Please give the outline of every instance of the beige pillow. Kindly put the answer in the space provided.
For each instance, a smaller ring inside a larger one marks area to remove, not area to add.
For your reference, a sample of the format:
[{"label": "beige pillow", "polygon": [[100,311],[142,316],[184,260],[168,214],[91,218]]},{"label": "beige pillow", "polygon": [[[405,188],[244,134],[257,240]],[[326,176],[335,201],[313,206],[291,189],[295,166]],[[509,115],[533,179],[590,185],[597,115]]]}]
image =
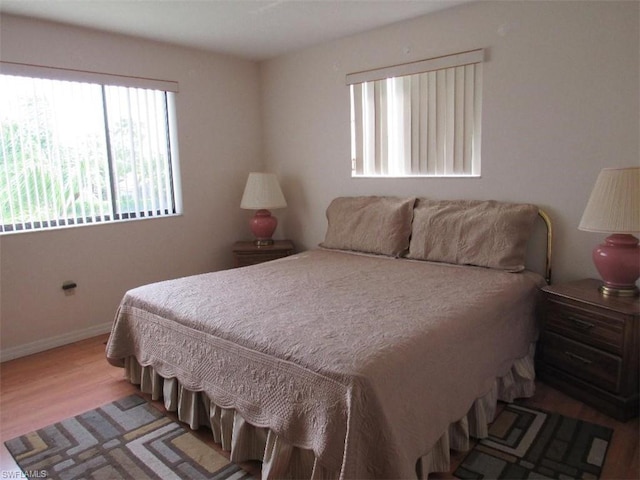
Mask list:
[{"label": "beige pillow", "polygon": [[333,200],[327,209],[328,227],[324,241],[321,246],[325,248],[355,251],[393,256],[399,256],[408,250],[415,197],[408,198],[377,196],[360,196],[358,197],[340,197]]},{"label": "beige pillow", "polygon": [[494,201],[437,201],[419,198],[415,207],[412,233],[408,258],[434,261],[465,265],[474,265],[499,269],[515,272],[523,270],[527,243],[532,232],[538,209],[535,205],[506,203]]}]

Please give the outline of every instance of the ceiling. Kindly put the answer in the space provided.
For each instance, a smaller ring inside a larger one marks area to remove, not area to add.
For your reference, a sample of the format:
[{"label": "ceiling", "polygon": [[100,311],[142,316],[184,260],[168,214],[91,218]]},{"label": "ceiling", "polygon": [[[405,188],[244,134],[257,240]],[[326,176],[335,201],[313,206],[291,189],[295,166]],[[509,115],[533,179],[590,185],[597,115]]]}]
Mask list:
[{"label": "ceiling", "polygon": [[465,3],[471,0],[70,0],[0,0],[0,12],[26,16],[87,27],[225,53],[253,60],[263,60],[325,42]]}]

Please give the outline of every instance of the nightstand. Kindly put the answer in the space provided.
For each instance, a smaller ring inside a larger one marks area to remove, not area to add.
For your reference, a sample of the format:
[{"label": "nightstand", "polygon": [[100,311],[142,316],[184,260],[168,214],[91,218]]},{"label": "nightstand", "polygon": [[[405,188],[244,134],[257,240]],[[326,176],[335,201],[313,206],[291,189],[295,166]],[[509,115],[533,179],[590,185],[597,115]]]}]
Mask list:
[{"label": "nightstand", "polygon": [[241,241],[234,243],[232,250],[233,254],[235,267],[240,267],[253,265],[288,256],[294,254],[294,247],[292,242],[288,240],[275,240],[272,245],[262,246],[255,245],[253,241]]},{"label": "nightstand", "polygon": [[639,396],[640,300],[636,297],[609,297],[601,295],[597,288],[603,283],[593,278],[543,288],[542,329],[536,360],[537,375],[544,382],[599,409],[609,415],[623,421],[638,415]]}]

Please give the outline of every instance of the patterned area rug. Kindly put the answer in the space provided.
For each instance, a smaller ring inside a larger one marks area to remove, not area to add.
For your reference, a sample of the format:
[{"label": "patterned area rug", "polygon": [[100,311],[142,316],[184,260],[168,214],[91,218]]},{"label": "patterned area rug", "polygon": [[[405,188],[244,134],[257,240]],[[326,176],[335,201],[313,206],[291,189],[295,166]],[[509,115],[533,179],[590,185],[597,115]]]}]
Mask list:
[{"label": "patterned area rug", "polygon": [[491,426],[488,438],[480,441],[469,453],[455,472],[454,476],[461,479],[484,479],[571,478],[592,479],[599,478],[613,431],[606,427],[548,412],[508,404]]},{"label": "patterned area rug", "polygon": [[54,478],[63,480],[82,479],[198,479],[234,480],[251,479],[250,475],[192,434],[187,428],[167,417],[139,396],[133,395],[96,409],[17,438],[4,443],[24,473],[30,478]]}]

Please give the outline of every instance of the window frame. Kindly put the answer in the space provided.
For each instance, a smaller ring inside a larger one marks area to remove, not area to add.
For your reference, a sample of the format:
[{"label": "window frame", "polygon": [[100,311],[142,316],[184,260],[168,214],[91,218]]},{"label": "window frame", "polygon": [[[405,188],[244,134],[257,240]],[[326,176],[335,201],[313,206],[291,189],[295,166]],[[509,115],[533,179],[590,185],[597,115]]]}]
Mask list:
[{"label": "window frame", "polygon": [[[347,74],[346,81],[350,91],[351,178],[448,178],[480,178],[481,166],[482,65],[486,56],[483,48],[413,62]],[[386,92],[394,92],[397,87],[403,95],[395,100]],[[426,109],[432,109],[426,123]],[[458,166],[462,157],[462,173]],[[429,160],[425,160],[427,148]]]},{"label": "window frame", "polygon": [[[0,75],[6,75],[48,80],[58,80],[86,84],[99,85],[102,98],[102,108],[98,115],[104,115],[105,141],[105,160],[108,171],[104,188],[110,189],[111,193],[108,197],[111,204],[109,212],[101,211],[100,214],[65,216],[58,218],[45,218],[24,222],[18,222],[0,225],[0,235],[15,233],[41,231],[74,226],[102,224],[133,220],[168,217],[182,214],[182,197],[180,176],[176,108],[176,95],[178,91],[178,82],[172,81],[120,75],[2,61],[0,61]],[[118,200],[114,194],[114,182],[117,181],[113,173],[115,159],[111,152],[109,126],[107,116],[107,104],[106,91],[107,87],[122,87],[149,90],[162,94],[164,108],[159,112],[164,119],[163,135],[166,135],[166,160],[168,164],[161,163],[166,169],[170,200],[170,205],[157,205],[158,208],[137,208],[133,211],[123,211],[117,205]]]}]

